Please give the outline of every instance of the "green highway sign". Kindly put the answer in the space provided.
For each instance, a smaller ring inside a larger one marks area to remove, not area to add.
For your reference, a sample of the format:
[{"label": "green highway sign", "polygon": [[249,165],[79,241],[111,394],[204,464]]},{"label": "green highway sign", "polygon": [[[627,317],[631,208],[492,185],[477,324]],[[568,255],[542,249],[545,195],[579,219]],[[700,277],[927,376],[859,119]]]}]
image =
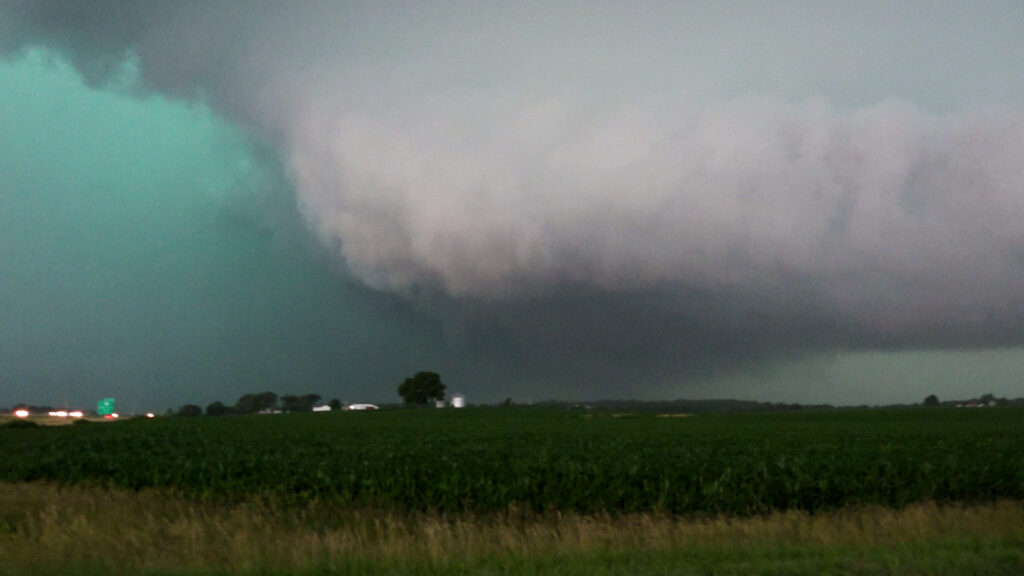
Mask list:
[{"label": "green highway sign", "polygon": [[114,413],[115,399],[113,398],[105,398],[97,402],[97,413],[102,416],[110,415],[110,414]]}]

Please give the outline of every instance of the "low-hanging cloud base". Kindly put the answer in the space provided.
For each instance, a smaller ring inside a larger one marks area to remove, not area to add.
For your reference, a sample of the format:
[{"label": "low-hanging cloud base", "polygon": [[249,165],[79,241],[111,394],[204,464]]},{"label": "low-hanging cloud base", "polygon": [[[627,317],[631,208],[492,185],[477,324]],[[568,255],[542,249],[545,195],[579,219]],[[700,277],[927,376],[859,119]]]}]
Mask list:
[{"label": "low-hanging cloud base", "polygon": [[[93,87],[122,79],[126,61],[139,73],[134,89],[202,102],[275,150],[302,218],[336,261],[337,272],[442,325],[440,341],[427,356],[470,379],[512,380],[524,388],[555,383],[575,393],[611,396],[835,350],[974,349],[1024,345],[1024,103],[1020,102],[1024,48],[1011,22],[1024,21],[1020,7],[995,3],[969,13],[927,5],[912,19],[903,7],[852,13],[787,5],[769,16],[742,4],[728,5],[729,19],[697,6],[649,9],[474,5],[448,8],[310,2],[299,10],[266,4],[240,13],[228,2],[61,3],[19,2],[0,8],[0,48],[10,53],[45,44],[68,59]],[[934,56],[926,49],[978,28],[992,32],[969,62]],[[837,33],[827,40],[801,22],[809,14]],[[869,54],[917,41],[886,60]],[[733,41],[706,37],[715,28],[735,31]],[[935,81],[944,65],[955,68],[946,83]],[[719,60],[695,59],[703,51]]]}]

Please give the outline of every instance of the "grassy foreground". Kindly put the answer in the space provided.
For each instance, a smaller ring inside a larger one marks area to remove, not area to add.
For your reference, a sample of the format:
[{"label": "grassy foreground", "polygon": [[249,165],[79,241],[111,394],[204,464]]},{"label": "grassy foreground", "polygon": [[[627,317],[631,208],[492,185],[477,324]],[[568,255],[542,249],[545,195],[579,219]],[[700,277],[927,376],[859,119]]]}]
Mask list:
[{"label": "grassy foreground", "polygon": [[957,574],[1024,574],[1024,503],[1013,501],[967,505],[914,504],[898,510],[879,507],[848,508],[821,514],[790,511],[746,518],[714,517],[675,518],[651,513],[618,515],[561,513],[536,514],[512,509],[501,513],[449,516],[427,513],[393,513],[312,503],[301,509],[277,507],[256,501],[233,505],[204,503],[151,490],[127,491],[36,483],[1,483],[0,496],[0,575],[113,574],[780,574]]}]

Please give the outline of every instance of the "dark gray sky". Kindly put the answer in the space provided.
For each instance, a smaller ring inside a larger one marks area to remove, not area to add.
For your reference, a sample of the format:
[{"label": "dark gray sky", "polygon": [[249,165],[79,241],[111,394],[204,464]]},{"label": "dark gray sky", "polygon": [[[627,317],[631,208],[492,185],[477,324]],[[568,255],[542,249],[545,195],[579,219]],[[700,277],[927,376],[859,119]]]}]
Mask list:
[{"label": "dark gray sky", "polygon": [[573,3],[205,2],[14,1],[0,2],[0,403],[89,403],[107,394],[138,410],[233,399],[248,391],[313,392],[350,401],[392,401],[397,382],[418,369],[434,369],[472,401],[618,397],[729,397],[843,403],[915,402],[932,391],[944,397],[1024,394],[1024,78],[1024,5],[1018,2],[862,2],[836,7],[814,2]]}]

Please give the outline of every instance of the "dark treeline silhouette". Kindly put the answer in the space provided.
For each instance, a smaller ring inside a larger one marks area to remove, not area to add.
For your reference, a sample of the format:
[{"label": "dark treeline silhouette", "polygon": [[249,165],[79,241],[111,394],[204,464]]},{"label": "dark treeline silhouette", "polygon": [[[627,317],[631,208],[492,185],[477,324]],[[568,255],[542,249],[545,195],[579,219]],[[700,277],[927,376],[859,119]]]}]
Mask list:
[{"label": "dark treeline silhouette", "polygon": [[[847,408],[894,407],[979,407],[1024,406],[1024,398],[1008,398],[985,394],[975,398],[956,400],[941,400],[934,394],[929,394],[921,403],[912,404],[873,406],[850,406],[838,407],[828,404],[779,403],[729,399],[717,399],[648,401],[623,399],[582,402],[551,400],[529,403],[528,406],[553,409],[618,411],[626,412],[695,413],[770,412],[804,410],[826,410]],[[213,416],[287,412],[307,412],[322,404],[322,397],[318,394],[290,395],[279,396],[273,392],[268,391],[259,393],[251,393],[241,396],[234,405],[227,405],[220,401],[215,401],[206,406],[205,410],[198,405],[191,403],[184,404],[176,410],[168,410],[165,414],[191,417],[204,415]],[[52,406],[19,403],[9,407],[0,407],[0,414],[10,414],[19,409],[25,409],[35,416],[60,409]],[[493,406],[526,408],[509,397]],[[325,403],[333,410],[341,410],[345,406],[337,398]],[[96,416],[95,410],[86,410],[85,415]]]},{"label": "dark treeline silhouette", "polygon": [[[809,410],[821,410],[834,409],[833,405],[825,404],[778,403],[728,399],[699,399],[695,400],[683,399],[656,401],[650,401],[623,399],[606,399],[586,402],[573,402],[547,401],[533,404],[537,406],[559,407],[569,409],[589,409],[607,411],[639,412],[692,413],[722,413]],[[507,406],[512,404],[508,398],[500,405]]]},{"label": "dark treeline silhouette", "polygon": [[[720,413],[753,412],[770,412],[804,410],[825,410],[849,408],[936,406],[1024,406],[1024,398],[1009,399],[995,397],[991,394],[985,394],[977,398],[951,401],[939,401],[935,395],[929,395],[922,404],[894,404],[879,406],[870,406],[866,405],[837,407],[830,404],[809,404],[768,402],[728,399],[710,399],[692,400],[682,399],[659,401],[648,401],[623,399],[583,402],[570,402],[550,400],[531,404],[535,406],[569,409],[586,409],[631,412]],[[502,402],[498,406],[516,406],[510,398]]]},{"label": "dark treeline silhouette", "polygon": [[[206,405],[205,415],[210,416],[242,415],[247,414],[289,412],[305,412],[312,411],[314,407],[320,405],[322,397],[318,394],[290,395],[279,396],[271,390],[259,393],[247,393],[240,397],[234,405],[227,405],[218,400]],[[184,404],[174,414],[181,416],[198,416],[203,414],[203,409],[194,404]],[[334,411],[342,408],[342,403],[336,399],[332,399],[328,404]]]}]

